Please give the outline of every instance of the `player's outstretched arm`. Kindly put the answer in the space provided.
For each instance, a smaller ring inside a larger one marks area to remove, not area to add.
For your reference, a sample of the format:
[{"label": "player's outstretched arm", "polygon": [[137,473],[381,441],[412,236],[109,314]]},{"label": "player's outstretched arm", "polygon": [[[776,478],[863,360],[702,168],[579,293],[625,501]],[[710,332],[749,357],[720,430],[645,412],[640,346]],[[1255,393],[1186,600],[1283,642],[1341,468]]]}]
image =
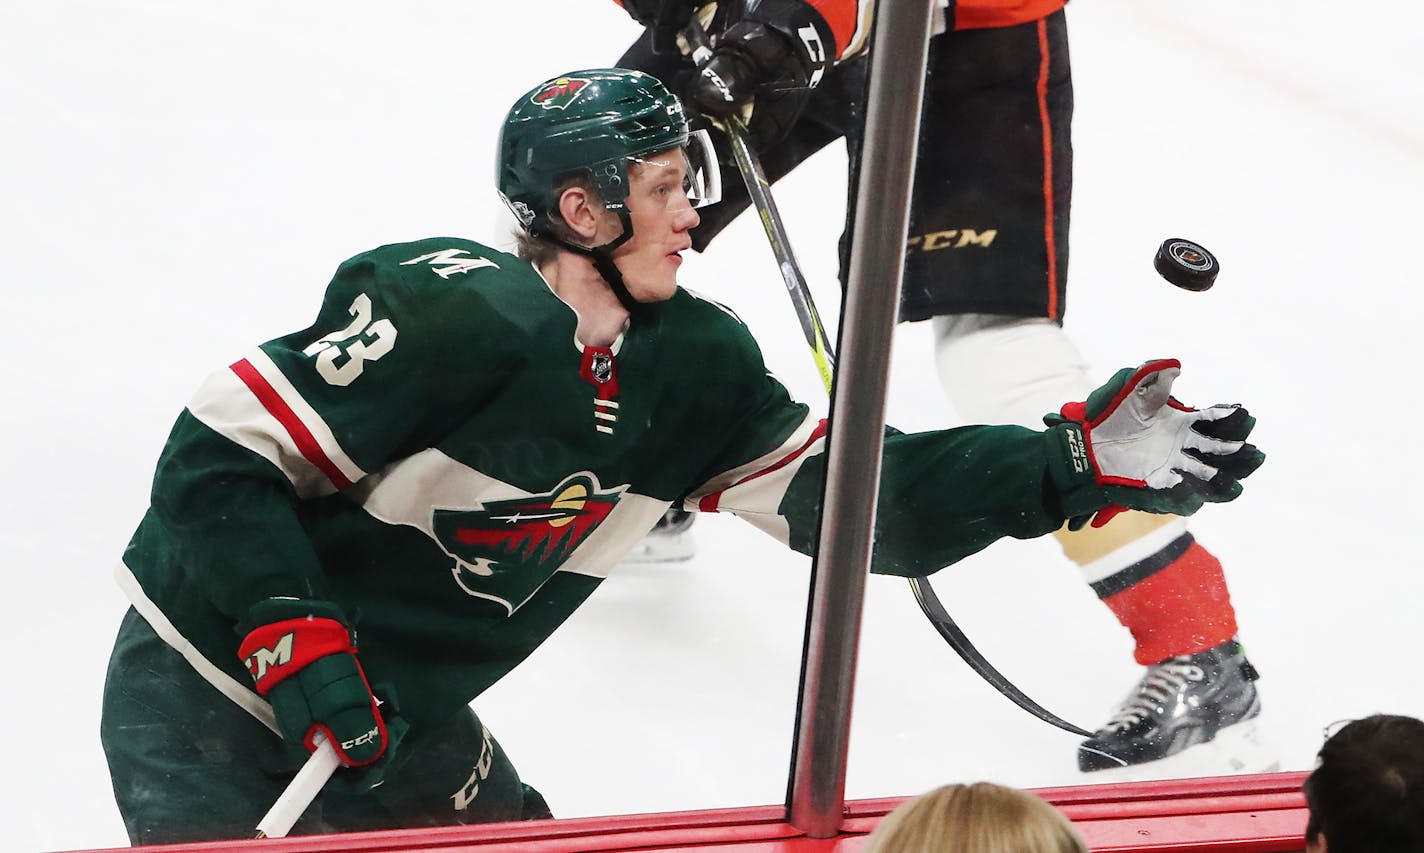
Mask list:
[{"label": "player's outstretched arm", "polygon": [[[1072,529],[1082,528],[1090,518],[1097,528],[1125,509],[1189,516],[1207,502],[1227,502],[1242,494],[1241,481],[1263,463],[1265,454],[1247,442],[1256,420],[1240,405],[1217,405],[1201,410],[1184,405],[1171,396],[1172,384],[1180,373],[1180,362],[1165,358],[1121,370],[1084,401],[1066,404],[1059,412],[1045,417],[1045,423],[1063,440],[1066,454],[1053,473],[1063,491]],[[1094,511],[1078,508],[1079,499],[1093,501],[1105,496],[1110,505]]]},{"label": "player's outstretched arm", "polygon": [[[1096,514],[1103,522],[1120,508],[1189,515],[1206,502],[1229,501],[1241,493],[1240,481],[1259,467],[1265,456],[1247,441],[1255,420],[1240,406],[1217,406],[1197,411],[1171,398],[1169,391],[1181,368],[1176,360],[1160,360],[1120,371],[1084,402],[1069,403],[1040,431],[1013,425],[978,425],[908,434],[887,427],[878,492],[873,572],[918,577],[929,575],[1004,538],[1035,539],[1069,524],[1081,526]],[[705,312],[704,326],[721,325],[731,346],[717,353],[716,362],[745,375],[745,382],[728,382],[737,403],[712,398],[708,418],[739,412],[720,432],[725,438],[698,485],[685,496],[688,507],[737,514],[804,554],[814,553],[824,487],[826,425],[769,374],[749,330],[725,310]]]},{"label": "player's outstretched arm", "polygon": [[[1176,360],[1160,360],[1120,371],[1085,401],[1064,405],[1062,412],[1049,416],[1049,430],[1037,432],[1009,425],[982,425],[912,434],[887,433],[879,487],[874,572],[923,577],[976,552],[1001,538],[1036,538],[1068,524],[1076,529],[1095,517],[1100,525],[1123,508],[1158,513],[1190,515],[1207,502],[1231,501],[1242,492],[1240,481],[1259,467],[1265,456],[1246,441],[1255,421],[1242,406],[1216,406],[1198,411],[1170,397],[1171,384],[1180,371]],[[825,461],[819,447],[813,446],[788,485],[777,510],[788,520],[789,544],[808,553],[813,547]]]}]

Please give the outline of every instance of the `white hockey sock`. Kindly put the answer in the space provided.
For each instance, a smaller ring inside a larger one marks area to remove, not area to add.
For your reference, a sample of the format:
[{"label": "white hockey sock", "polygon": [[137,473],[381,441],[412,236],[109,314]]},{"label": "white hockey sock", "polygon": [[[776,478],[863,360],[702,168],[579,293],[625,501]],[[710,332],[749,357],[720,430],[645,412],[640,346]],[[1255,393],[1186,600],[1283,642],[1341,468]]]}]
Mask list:
[{"label": "white hockey sock", "polygon": [[1065,402],[1082,400],[1097,387],[1086,361],[1061,327],[1050,319],[981,314],[968,314],[932,318],[935,339],[935,360],[940,382],[951,404],[966,423],[1008,423],[1041,429],[1044,414],[1058,411]]}]

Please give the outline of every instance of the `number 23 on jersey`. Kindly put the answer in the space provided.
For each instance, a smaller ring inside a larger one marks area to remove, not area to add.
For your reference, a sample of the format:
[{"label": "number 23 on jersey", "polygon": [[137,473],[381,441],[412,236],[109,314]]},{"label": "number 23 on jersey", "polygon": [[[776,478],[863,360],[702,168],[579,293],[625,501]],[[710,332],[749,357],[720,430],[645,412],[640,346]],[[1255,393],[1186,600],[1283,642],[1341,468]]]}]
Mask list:
[{"label": "number 23 on jersey", "polygon": [[372,304],[368,294],[362,293],[355,298],[348,310],[353,319],[345,328],[324,336],[305,348],[302,352],[308,356],[315,356],[317,372],[328,384],[346,387],[363,373],[367,361],[377,361],[393,349],[398,331],[389,319],[372,320]]}]

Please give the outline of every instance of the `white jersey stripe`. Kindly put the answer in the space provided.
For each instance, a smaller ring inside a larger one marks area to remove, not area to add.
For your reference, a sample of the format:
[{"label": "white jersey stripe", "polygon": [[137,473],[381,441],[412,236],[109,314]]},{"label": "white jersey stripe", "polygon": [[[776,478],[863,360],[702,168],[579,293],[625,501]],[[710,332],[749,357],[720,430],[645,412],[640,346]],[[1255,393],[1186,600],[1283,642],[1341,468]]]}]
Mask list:
[{"label": "white jersey stripe", "polygon": [[[284,473],[302,498],[311,498],[329,494],[362,478],[366,474],[342,450],[329,426],[301,397],[268,356],[258,350],[231,367],[216,371],[207,378],[188,405],[189,412],[212,429],[237,444],[265,458]],[[285,415],[273,410],[239,373],[239,367],[256,374],[264,381],[286,410]],[[296,437],[299,433],[312,444],[305,451]],[[282,416],[296,419],[294,424],[283,424]]]},{"label": "white jersey stripe", "polygon": [[809,412],[800,426],[775,450],[751,462],[720,475],[689,495],[684,507],[690,510],[731,512],[784,543],[789,542],[789,529],[785,518],[777,512],[788,485],[807,459],[823,451],[825,439],[822,420]]},{"label": "white jersey stripe", "polygon": [[224,695],[274,732],[280,734],[271,705],[252,690],[238,682],[198,652],[147,595],[130,569],[121,561],[115,568],[115,580],[136,610],[163,641],[184,657],[199,675]]},{"label": "white jersey stripe", "polygon": [[209,427],[238,445],[265,458],[286,476],[300,497],[311,498],[333,493],[335,489],[329,478],[302,454],[289,433],[230,368],[224,368],[209,375],[188,405],[188,412]]},{"label": "white jersey stripe", "polygon": [[[476,509],[491,501],[529,497],[535,494],[489,476],[433,448],[416,453],[361,481],[346,492],[368,513],[383,522],[414,527],[438,543],[433,526],[432,508]],[[622,491],[617,505],[579,547],[574,550],[558,570],[604,579],[666,511],[668,502],[624,491],[622,487],[603,487],[592,473],[584,472],[594,483],[597,491]],[[512,612],[524,602],[502,602]]]},{"label": "white jersey stripe", "polygon": [[265,352],[258,349],[247,356],[247,360],[267,381],[311,434],[327,457],[350,482],[355,482],[366,476],[365,472],[348,456],[325,421],[305,400]]},{"label": "white jersey stripe", "polygon": [[859,53],[867,47],[867,42],[873,21],[875,4],[866,0],[861,0],[857,4],[856,16],[857,24],[849,43],[841,53],[839,58],[843,60],[851,57]]}]

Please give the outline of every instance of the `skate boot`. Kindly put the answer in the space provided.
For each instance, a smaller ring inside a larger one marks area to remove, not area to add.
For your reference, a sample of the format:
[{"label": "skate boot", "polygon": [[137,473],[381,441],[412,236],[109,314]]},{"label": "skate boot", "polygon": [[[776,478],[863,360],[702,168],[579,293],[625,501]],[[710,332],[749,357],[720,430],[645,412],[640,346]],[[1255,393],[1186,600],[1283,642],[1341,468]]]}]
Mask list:
[{"label": "skate boot", "polygon": [[1172,657],[1147,668],[1145,675],[1112,718],[1078,749],[1079,770],[1103,775],[1105,781],[1129,781],[1167,776],[1193,776],[1269,771],[1279,763],[1262,745],[1254,728],[1261,706],[1255,682],[1259,676],[1234,638],[1218,646],[1195,654]]},{"label": "skate boot", "polygon": [[690,559],[695,553],[695,543],[690,530],[695,518],[694,514],[676,507],[670,507],[653,529],[641,539],[635,547],[624,559],[623,563],[645,563],[678,562]]}]

